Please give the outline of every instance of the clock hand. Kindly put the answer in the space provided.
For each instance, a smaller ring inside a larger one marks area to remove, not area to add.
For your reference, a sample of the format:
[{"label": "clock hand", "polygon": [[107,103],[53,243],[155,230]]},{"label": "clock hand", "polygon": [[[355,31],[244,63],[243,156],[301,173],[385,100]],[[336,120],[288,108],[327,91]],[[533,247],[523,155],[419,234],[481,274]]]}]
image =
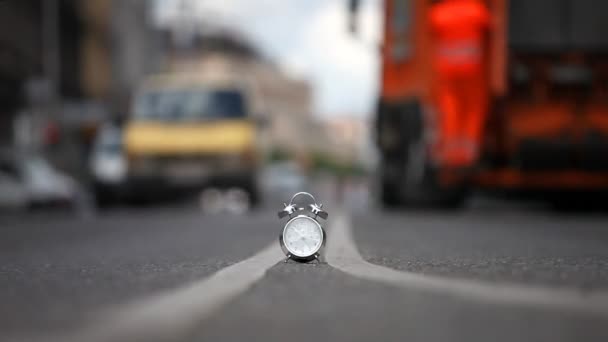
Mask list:
[{"label": "clock hand", "polygon": [[306,246],[306,247],[310,249],[311,248],[308,242],[308,238],[307,240],[303,235],[301,238],[301,239]]},{"label": "clock hand", "polygon": [[304,234],[295,228],[293,230],[301,239],[304,235]]}]

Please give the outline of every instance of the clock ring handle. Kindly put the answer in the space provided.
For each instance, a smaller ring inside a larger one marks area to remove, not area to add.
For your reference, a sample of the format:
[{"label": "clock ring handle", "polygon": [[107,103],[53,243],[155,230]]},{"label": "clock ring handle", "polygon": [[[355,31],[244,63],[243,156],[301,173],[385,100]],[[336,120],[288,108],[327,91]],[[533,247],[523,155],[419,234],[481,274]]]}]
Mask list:
[{"label": "clock ring handle", "polygon": [[295,194],[294,194],[291,199],[289,203],[289,205],[293,205],[293,202],[297,197],[302,196],[306,196],[310,197],[313,201],[313,202],[316,206],[316,200],[313,195],[307,192],[299,192]]},{"label": "clock ring handle", "polygon": [[314,197],[310,193],[304,192],[299,192],[292,196],[292,197],[289,203],[290,204],[284,204],[284,209],[278,212],[278,217],[281,218],[288,216],[291,218],[294,213],[299,210],[301,210],[304,208],[299,208],[292,202],[294,201],[296,197],[304,195],[311,197],[316,206],[316,201]]},{"label": "clock ring handle", "polygon": [[294,206],[293,202],[297,196],[306,196],[310,197],[313,201],[313,202],[314,203],[309,205],[310,211],[316,216],[314,217],[319,217],[323,219],[327,219],[328,217],[328,213],[322,209],[324,205],[320,204],[317,204],[316,200],[313,195],[307,192],[297,192],[291,199],[289,206]]},{"label": "clock ring handle", "polygon": [[278,217],[282,218],[286,216],[292,217],[295,212],[299,210],[303,210],[305,208],[297,208],[295,204],[293,203],[296,198],[300,196],[308,196],[313,200],[313,204],[309,204],[310,211],[316,216],[314,217],[319,217],[324,219],[328,219],[328,213],[322,209],[324,205],[320,204],[317,204],[315,199],[313,195],[307,192],[299,192],[292,196],[289,204],[284,204],[284,209],[278,212]]}]

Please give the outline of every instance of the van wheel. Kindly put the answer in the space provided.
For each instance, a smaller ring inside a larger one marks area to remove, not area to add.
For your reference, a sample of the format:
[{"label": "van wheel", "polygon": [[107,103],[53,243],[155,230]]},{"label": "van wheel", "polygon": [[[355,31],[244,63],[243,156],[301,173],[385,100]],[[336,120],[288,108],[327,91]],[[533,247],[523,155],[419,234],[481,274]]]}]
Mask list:
[{"label": "van wheel", "polygon": [[259,189],[255,181],[251,181],[246,187],[245,189],[249,196],[249,200],[252,208],[259,206],[261,199]]}]

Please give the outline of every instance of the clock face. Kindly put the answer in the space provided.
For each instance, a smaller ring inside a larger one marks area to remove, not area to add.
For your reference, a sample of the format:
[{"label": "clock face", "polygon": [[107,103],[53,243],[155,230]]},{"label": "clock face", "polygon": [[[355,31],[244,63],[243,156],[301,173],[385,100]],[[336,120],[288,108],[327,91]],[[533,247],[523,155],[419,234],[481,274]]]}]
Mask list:
[{"label": "clock face", "polygon": [[293,255],[299,257],[309,257],[318,252],[322,245],[324,237],[322,228],[320,226],[316,221],[309,217],[305,216],[299,216],[288,222],[285,227],[283,233],[283,242],[286,249]]}]

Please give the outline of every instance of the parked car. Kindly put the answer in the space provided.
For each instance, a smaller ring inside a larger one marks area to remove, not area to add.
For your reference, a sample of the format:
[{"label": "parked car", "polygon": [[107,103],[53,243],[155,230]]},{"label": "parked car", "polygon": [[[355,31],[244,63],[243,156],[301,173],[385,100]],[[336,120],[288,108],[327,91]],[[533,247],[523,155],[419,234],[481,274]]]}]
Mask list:
[{"label": "parked car", "polygon": [[9,153],[5,152],[0,154],[0,190],[3,194],[0,197],[0,202],[17,207],[28,207],[50,205],[74,205],[78,197],[78,186],[74,180],[56,169],[41,156],[33,153]]},{"label": "parked car", "polygon": [[115,126],[109,125],[101,128],[94,143],[90,161],[90,171],[93,179],[95,196],[99,204],[109,204],[120,200],[124,195],[126,190],[127,162],[123,148],[122,137],[122,130]]},{"label": "parked car", "polygon": [[0,171],[0,209],[19,210],[26,208],[28,204],[28,199],[27,192],[24,185],[14,176],[4,171]]}]

